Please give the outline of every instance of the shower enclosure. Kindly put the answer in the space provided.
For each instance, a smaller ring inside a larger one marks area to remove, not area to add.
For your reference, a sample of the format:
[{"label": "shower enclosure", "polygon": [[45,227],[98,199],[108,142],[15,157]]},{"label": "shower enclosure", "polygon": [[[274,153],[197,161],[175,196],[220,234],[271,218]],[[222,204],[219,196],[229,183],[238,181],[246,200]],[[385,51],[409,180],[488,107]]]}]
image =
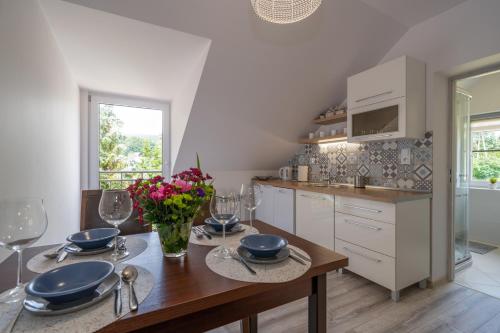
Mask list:
[{"label": "shower enclosure", "polygon": [[457,87],[457,80],[453,84],[454,97],[453,100],[453,134],[452,169],[452,218],[454,229],[455,255],[455,264],[457,269],[470,262],[471,256],[468,245],[469,225],[469,191],[470,171],[471,167],[470,162],[470,146],[471,142],[470,119],[470,108],[471,96],[464,91]]}]

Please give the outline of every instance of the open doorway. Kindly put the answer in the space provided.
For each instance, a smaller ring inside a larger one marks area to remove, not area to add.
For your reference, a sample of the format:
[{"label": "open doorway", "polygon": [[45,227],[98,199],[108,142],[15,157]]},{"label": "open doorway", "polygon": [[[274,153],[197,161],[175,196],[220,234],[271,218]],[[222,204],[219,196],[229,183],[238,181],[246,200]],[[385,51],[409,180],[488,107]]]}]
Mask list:
[{"label": "open doorway", "polygon": [[497,187],[497,179],[500,175],[500,69],[458,79],[453,82],[453,163],[452,168],[453,180],[452,213],[453,217],[455,249],[455,263],[456,267],[455,282],[465,286],[500,298],[500,213],[500,186]]}]

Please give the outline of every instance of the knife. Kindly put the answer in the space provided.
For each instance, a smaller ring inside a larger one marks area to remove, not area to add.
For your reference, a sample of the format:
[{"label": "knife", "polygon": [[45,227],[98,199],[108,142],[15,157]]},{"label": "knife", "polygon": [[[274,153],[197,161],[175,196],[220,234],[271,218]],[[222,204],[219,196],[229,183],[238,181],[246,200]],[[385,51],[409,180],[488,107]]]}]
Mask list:
[{"label": "knife", "polygon": [[292,253],[296,256],[302,259],[302,260],[311,262],[311,259],[310,259],[304,255],[297,251],[292,248],[289,248]]},{"label": "knife", "polygon": [[198,227],[198,230],[209,239],[212,239],[211,235],[207,232],[205,231],[203,227]]},{"label": "knife", "polygon": [[303,260],[291,253],[290,252],[289,257],[292,259],[303,265],[307,265],[306,264]]},{"label": "knife", "polygon": [[56,263],[59,263],[65,260],[68,254],[69,253],[64,250],[62,250],[59,254],[56,260]]},{"label": "knife", "polygon": [[115,290],[115,297],[114,308],[115,314],[118,318],[121,315],[122,311],[122,303],[121,290],[122,286],[121,277],[120,280]]}]

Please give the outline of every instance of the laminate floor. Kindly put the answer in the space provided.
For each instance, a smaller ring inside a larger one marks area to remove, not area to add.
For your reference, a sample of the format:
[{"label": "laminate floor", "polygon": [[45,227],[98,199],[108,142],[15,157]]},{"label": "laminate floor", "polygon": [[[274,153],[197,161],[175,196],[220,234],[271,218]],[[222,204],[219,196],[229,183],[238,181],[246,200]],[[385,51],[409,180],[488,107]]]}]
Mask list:
[{"label": "laminate floor", "polygon": [[[432,289],[421,290],[416,287],[407,288],[401,294],[401,301],[397,303],[390,301],[388,290],[348,271],[343,274],[333,272],[328,275],[328,332],[337,333],[347,332],[352,333],[367,332],[371,333],[384,332],[448,332],[461,333],[476,332],[480,333],[491,332],[500,332],[500,300],[455,283],[451,283]],[[280,332],[293,333],[302,333],[307,332],[307,300],[303,299],[265,312],[259,315],[259,332],[268,333]],[[211,333],[239,333],[239,323],[233,323],[209,332]]]}]

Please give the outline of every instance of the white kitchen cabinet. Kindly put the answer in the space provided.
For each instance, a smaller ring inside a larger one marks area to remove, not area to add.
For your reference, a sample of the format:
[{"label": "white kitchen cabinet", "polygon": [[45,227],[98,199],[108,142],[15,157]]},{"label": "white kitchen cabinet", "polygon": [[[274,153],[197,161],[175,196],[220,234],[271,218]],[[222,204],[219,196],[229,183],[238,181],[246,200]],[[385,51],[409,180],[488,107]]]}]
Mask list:
[{"label": "white kitchen cabinet", "polygon": [[264,222],[291,233],[295,233],[295,199],[294,190],[271,186],[272,185],[260,185],[262,190],[262,199],[261,203],[256,210],[256,219]]},{"label": "white kitchen cabinet", "polygon": [[335,201],[335,251],[349,257],[349,264],[346,268],[391,290],[392,298],[397,301],[399,297],[399,290],[418,282],[423,286],[430,275],[430,199],[425,199],[393,203],[388,203],[362,199],[336,196]]},{"label": "white kitchen cabinet", "polygon": [[407,137],[412,138],[420,138],[424,136],[425,130],[426,97],[425,86],[425,64],[409,57],[404,56],[372,68],[348,78],[348,91],[347,95],[348,117],[348,142],[360,142]]},{"label": "white kitchen cabinet", "polygon": [[260,205],[256,209],[256,213],[255,215],[256,219],[269,224],[273,224],[274,218],[274,187],[270,185],[259,185],[262,191],[262,199]]},{"label": "white kitchen cabinet", "polygon": [[276,227],[286,231],[293,234],[295,231],[294,229],[295,225],[294,221],[295,205],[295,201],[294,190],[282,188],[274,187],[274,219],[272,224]]},{"label": "white kitchen cabinet", "polygon": [[312,242],[323,246],[332,250],[335,248],[334,217],[334,196],[330,195],[298,190],[296,192],[296,235]]}]

